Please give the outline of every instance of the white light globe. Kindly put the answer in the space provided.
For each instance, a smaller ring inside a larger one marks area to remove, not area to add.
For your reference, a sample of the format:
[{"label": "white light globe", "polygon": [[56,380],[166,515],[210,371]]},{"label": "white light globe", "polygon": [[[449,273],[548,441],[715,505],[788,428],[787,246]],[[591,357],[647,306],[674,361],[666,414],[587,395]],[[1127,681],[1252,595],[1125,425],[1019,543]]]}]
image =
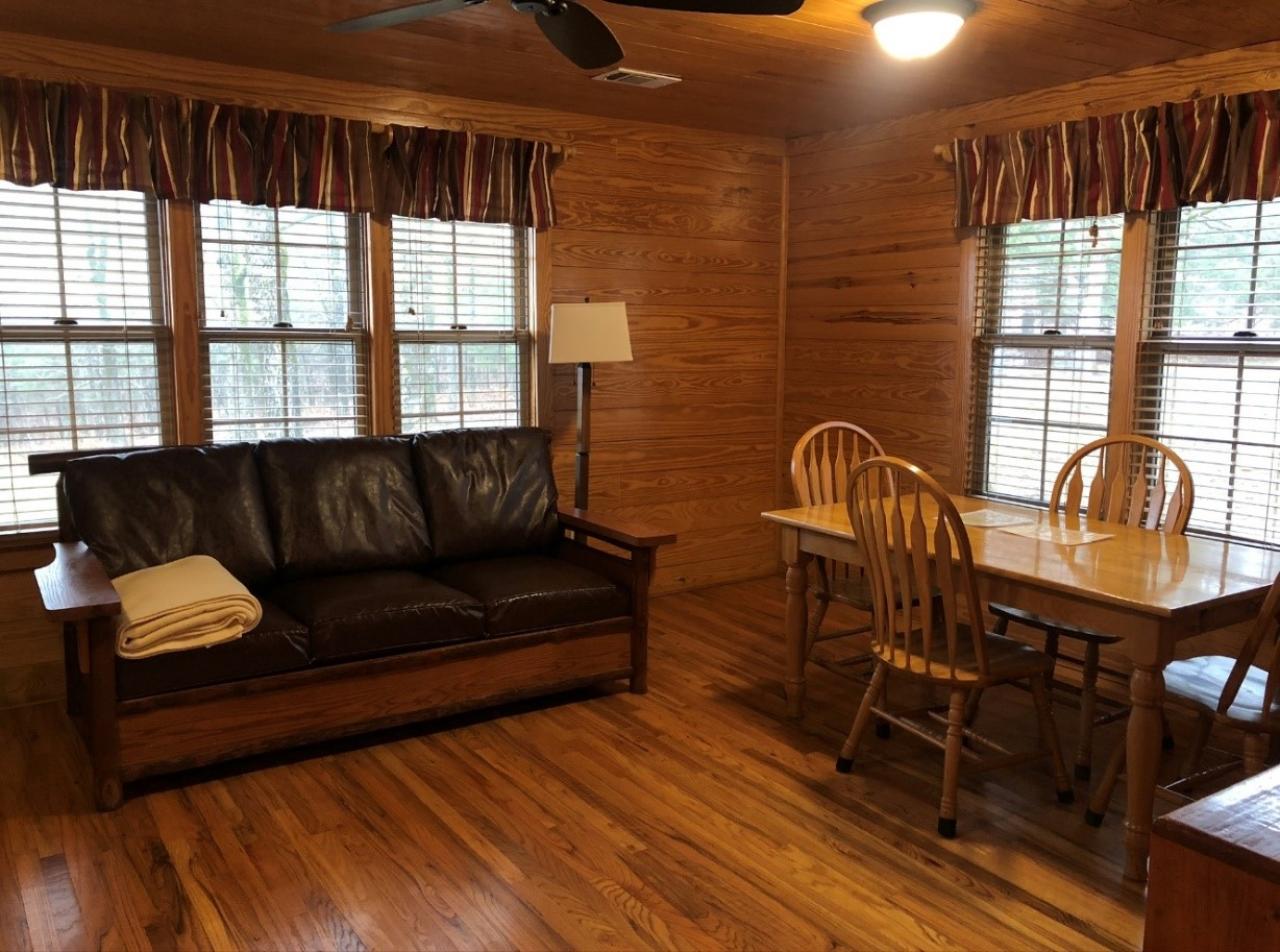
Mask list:
[{"label": "white light globe", "polygon": [[930,57],[941,51],[954,39],[965,22],[963,17],[955,13],[932,11],[908,12],[886,17],[875,23],[873,27],[877,40],[885,51],[892,57],[903,60],[912,60]]}]

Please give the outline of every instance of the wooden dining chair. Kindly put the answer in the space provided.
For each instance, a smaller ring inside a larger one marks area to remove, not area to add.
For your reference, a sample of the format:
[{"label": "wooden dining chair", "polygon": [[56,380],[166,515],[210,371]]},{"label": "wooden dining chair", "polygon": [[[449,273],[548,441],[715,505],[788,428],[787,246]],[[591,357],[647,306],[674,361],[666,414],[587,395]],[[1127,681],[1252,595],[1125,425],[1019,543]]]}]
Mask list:
[{"label": "wooden dining chair", "polygon": [[[1194,503],[1194,484],[1187,465],[1171,448],[1153,439],[1136,435],[1118,435],[1095,440],[1073,453],[1059,472],[1050,494],[1049,509],[1071,519],[1084,515],[1089,519],[1146,528],[1173,534],[1184,533]],[[1118,642],[1120,637],[1071,624],[1022,609],[992,603],[990,610],[996,617],[995,632],[1004,636],[1012,622],[1045,632],[1045,650],[1055,665],[1049,676],[1051,687],[1060,655],[1060,638],[1070,638],[1084,643],[1081,676],[1078,743],[1075,758],[1075,776],[1082,780],[1090,779],[1094,728],[1123,717],[1128,709],[1123,707],[1097,717],[1097,687],[1100,647]],[[966,721],[973,724],[980,696],[975,693]],[[1166,728],[1166,747],[1171,744]]]},{"label": "wooden dining chair", "polygon": [[[849,475],[852,468],[868,458],[883,455],[883,449],[875,437],[861,427],[842,421],[826,421],[811,428],[796,442],[791,459],[791,476],[796,499],[802,507],[845,503],[848,497]],[[807,633],[806,658],[817,642],[867,633],[869,626],[822,633],[821,628],[831,602],[846,604],[865,612],[871,611],[866,576],[861,568],[819,557],[815,559],[817,578],[815,609],[811,614]]]},{"label": "wooden dining chair", "polygon": [[[1031,646],[986,631],[968,533],[954,504],[934,479],[909,462],[892,456],[863,461],[850,475],[848,507],[851,527],[866,564],[872,602],[874,673],[835,766],[838,771],[848,773],[865,730],[873,717],[882,718],[946,751],[938,831],[948,839],[956,834],[958,781],[962,767],[980,771],[1049,756],[1059,801],[1069,804],[1074,796],[1060,750],[1047,685],[1050,657]],[[1036,709],[1041,746],[1031,752],[1011,752],[964,726],[966,700],[973,691],[1016,681],[1028,681]],[[894,711],[881,701],[889,672],[948,690],[947,706]]]},{"label": "wooden dining chair", "polygon": [[[1184,791],[1242,766],[1247,777],[1263,770],[1271,739],[1280,734],[1280,576],[1276,576],[1259,615],[1237,657],[1205,656],[1173,661],[1165,668],[1165,704],[1182,708],[1197,716],[1198,728],[1179,779],[1160,788],[1162,792],[1181,802],[1192,799]],[[1086,820],[1093,826],[1100,826],[1125,763],[1126,744],[1121,739],[1086,810]],[[1242,733],[1242,756],[1207,770],[1200,770],[1202,756],[1214,726],[1228,727]]]}]

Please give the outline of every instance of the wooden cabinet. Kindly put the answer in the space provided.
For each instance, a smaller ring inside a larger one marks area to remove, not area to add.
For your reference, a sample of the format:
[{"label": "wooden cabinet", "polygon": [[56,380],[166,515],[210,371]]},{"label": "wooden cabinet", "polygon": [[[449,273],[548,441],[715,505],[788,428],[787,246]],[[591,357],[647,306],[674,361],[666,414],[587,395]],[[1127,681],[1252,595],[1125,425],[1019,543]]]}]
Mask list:
[{"label": "wooden cabinet", "polygon": [[1144,942],[1144,952],[1172,952],[1191,949],[1201,952],[1280,949],[1280,766],[1160,818],[1154,825],[1151,843],[1149,885]]}]

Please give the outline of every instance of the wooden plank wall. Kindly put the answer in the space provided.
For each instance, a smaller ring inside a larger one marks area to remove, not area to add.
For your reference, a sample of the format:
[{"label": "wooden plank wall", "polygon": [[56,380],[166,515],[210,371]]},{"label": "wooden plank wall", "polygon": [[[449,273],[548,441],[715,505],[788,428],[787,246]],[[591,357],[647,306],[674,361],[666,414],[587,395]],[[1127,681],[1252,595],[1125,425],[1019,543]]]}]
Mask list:
[{"label": "wooden plank wall", "polygon": [[[779,374],[781,240],[784,144],[776,140],[613,121],[546,110],[526,109],[34,37],[0,33],[0,74],[96,83],[389,122],[427,124],[549,139],[572,148],[558,179],[561,224],[538,244],[550,256],[549,287],[539,297],[559,301],[623,299],[630,305],[635,363],[598,367],[593,419],[593,506],[664,526],[680,533],[680,542],[660,556],[654,587],[668,591],[767,574],[775,568],[775,542],[758,515],[773,503]],[[48,697],[62,690],[57,633],[40,615],[29,568],[45,560],[40,551],[0,553],[0,707]],[[557,470],[563,492],[572,497],[573,381],[569,367],[552,374],[552,413],[543,416],[556,433]]]},{"label": "wooden plank wall", "polygon": [[1217,93],[1241,92],[1280,87],[1280,44],[1272,43],[1182,61],[970,106],[943,110],[788,142],[790,199],[784,402],[781,451],[785,454],[804,429],[826,418],[846,418],[862,424],[881,438],[888,452],[908,457],[929,469],[951,489],[963,486],[964,360],[970,337],[961,320],[966,292],[961,238],[952,227],[954,204],[952,168],[933,154],[934,147],[954,139]]}]

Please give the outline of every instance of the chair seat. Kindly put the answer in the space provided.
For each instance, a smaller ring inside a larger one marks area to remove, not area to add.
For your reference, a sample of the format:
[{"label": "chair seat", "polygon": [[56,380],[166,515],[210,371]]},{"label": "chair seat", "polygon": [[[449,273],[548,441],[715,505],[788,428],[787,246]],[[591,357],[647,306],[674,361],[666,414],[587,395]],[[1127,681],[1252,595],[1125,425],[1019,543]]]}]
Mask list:
[{"label": "chair seat", "polygon": [[999,604],[991,603],[988,610],[998,617],[1003,617],[1020,624],[1047,632],[1053,630],[1064,636],[1087,641],[1094,641],[1101,644],[1113,644],[1121,640],[1118,636],[1063,622],[1025,610]]},{"label": "chair seat", "polygon": [[[1235,663],[1235,659],[1222,656],[1205,656],[1171,662],[1165,669],[1166,698],[1168,702],[1208,713],[1215,713],[1225,685]],[[1280,722],[1280,703],[1274,703],[1268,715],[1264,715],[1263,706],[1267,672],[1259,666],[1250,666],[1233,704],[1224,717],[1241,725],[1274,725]]]},{"label": "chair seat", "polygon": [[503,635],[540,629],[582,624],[627,615],[630,610],[628,594],[608,579],[587,568],[552,556],[523,555],[455,563],[435,569],[432,574],[443,583],[466,593],[484,605],[485,631],[490,635]]},{"label": "chair seat", "polygon": [[979,669],[968,627],[961,624],[957,631],[957,651],[956,670],[953,677],[947,662],[946,636],[942,630],[934,630],[931,649],[927,658],[919,653],[920,637],[918,631],[912,638],[913,654],[908,667],[904,661],[901,640],[896,647],[896,661],[890,661],[890,653],[887,647],[874,646],[873,652],[881,660],[916,676],[939,682],[969,682],[986,685],[1016,680],[1047,672],[1050,659],[1045,653],[1014,639],[988,632],[983,635],[988,663],[988,673],[984,678]]}]

